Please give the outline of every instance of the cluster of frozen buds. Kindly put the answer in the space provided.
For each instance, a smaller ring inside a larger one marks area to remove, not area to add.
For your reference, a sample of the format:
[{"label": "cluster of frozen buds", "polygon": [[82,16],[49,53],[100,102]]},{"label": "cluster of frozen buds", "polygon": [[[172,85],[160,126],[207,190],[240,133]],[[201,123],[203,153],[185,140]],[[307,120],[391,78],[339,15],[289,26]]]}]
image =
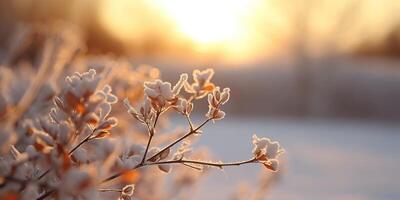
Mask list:
[{"label": "cluster of frozen buds", "polygon": [[230,89],[225,87],[221,93],[219,87],[216,87],[211,94],[208,94],[209,111],[208,112],[206,115],[209,119],[218,120],[220,120],[224,118],[225,114],[220,108],[220,106],[225,104],[229,99],[230,95]]},{"label": "cluster of frozen buds", "polygon": [[153,108],[156,112],[160,112],[166,107],[169,105],[174,105],[178,99],[177,96],[180,92],[185,83],[186,83],[188,76],[187,74],[182,74],[177,84],[172,87],[170,82],[164,82],[158,79],[154,81],[144,83],[145,88],[144,91],[145,93],[151,101],[151,104]]},{"label": "cluster of frozen buds", "polygon": [[284,151],[280,146],[279,142],[275,141],[272,141],[268,138],[259,138],[255,135],[253,135],[253,142],[254,148],[252,152],[255,157],[259,162],[263,163],[265,167],[271,170],[276,171],[278,170],[279,160],[278,161],[278,156],[284,153]]},{"label": "cluster of frozen buds", "polygon": [[54,103],[55,101],[56,108],[51,109],[50,116],[55,123],[68,123],[72,122],[78,130],[84,129],[86,125],[90,125],[93,137],[100,137],[105,136],[112,127],[116,126],[117,122],[117,119],[108,115],[111,113],[111,105],[116,103],[119,99],[111,93],[112,89],[109,85],[104,86],[102,90],[97,90],[101,76],[96,76],[96,71],[92,69],[81,74],[77,72],[72,76],[66,77],[67,86],[60,97],[55,97]]},{"label": "cluster of frozen buds", "polygon": [[[108,155],[91,154],[90,145],[83,148],[83,144],[96,139],[105,139],[109,134],[110,129],[118,124],[116,118],[109,117],[111,110],[111,105],[117,103],[117,97],[111,93],[111,87],[107,85],[101,90],[97,89],[99,85],[99,78],[94,70],[89,70],[88,72],[75,74],[66,78],[66,84],[60,95],[54,98],[54,106],[51,110],[48,117],[39,117],[36,119],[26,120],[24,137],[19,140],[15,147],[11,145],[11,152],[14,156],[14,162],[4,163],[0,166],[5,169],[0,173],[1,177],[12,177],[17,178],[21,181],[22,188],[26,187],[30,188],[31,198],[35,199],[47,193],[42,188],[52,188],[58,199],[67,199],[73,196],[78,196],[91,199],[96,195],[96,177],[100,171],[94,169],[93,163],[101,161],[100,163],[110,155],[112,151],[108,151]],[[103,152],[101,145],[97,145],[98,152]],[[23,151],[17,150],[17,147]]]}]

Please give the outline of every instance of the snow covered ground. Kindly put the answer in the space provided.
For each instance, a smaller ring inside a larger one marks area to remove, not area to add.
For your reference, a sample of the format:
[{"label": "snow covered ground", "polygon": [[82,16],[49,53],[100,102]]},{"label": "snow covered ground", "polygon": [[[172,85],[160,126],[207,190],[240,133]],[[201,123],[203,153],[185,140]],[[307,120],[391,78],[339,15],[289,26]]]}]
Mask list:
[{"label": "snow covered ground", "polygon": [[[209,124],[203,129],[204,133],[196,145],[209,147],[216,157],[224,161],[230,161],[249,158],[252,150],[251,137],[254,133],[260,136],[269,137],[280,142],[287,152],[284,157],[286,161],[284,173],[280,182],[272,188],[271,192],[267,199],[280,199],[289,200],[293,199],[356,200],[393,200],[400,199],[400,124],[366,121],[319,120],[315,119],[303,120],[260,118],[237,118],[228,116],[227,118],[214,124]],[[217,169],[213,170],[212,174],[202,182],[202,187],[196,194],[194,199],[225,199],[235,188],[238,182],[245,181],[252,185],[256,184],[257,177],[260,173],[261,166],[254,165],[235,168],[227,168],[222,172]],[[174,120],[178,121],[184,125],[184,121]]]}]

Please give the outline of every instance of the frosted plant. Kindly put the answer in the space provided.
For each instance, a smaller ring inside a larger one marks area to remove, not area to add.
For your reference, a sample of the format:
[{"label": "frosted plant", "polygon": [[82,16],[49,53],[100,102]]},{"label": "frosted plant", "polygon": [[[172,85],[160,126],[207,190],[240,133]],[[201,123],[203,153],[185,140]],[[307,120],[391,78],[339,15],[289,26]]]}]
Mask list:
[{"label": "frosted plant", "polygon": [[[169,173],[172,169],[172,164],[179,164],[202,171],[205,167],[220,167],[235,166],[252,163],[261,163],[267,168],[274,171],[278,170],[278,156],[284,152],[278,142],[273,142],[267,138],[259,138],[254,134],[253,139],[254,148],[252,152],[253,157],[245,161],[231,162],[209,161],[190,158],[190,153],[193,151],[186,139],[193,135],[200,135],[202,127],[211,121],[224,119],[225,114],[221,109],[223,105],[229,101],[230,89],[226,88],[221,91],[210,82],[213,71],[209,69],[204,72],[195,71],[193,75],[195,82],[190,86],[193,90],[186,90],[190,96],[186,97],[180,92],[184,85],[189,85],[187,81],[188,75],[184,73],[173,87],[170,83],[157,80],[144,83],[144,97],[143,103],[137,110],[131,105],[128,99],[123,100],[129,114],[147,128],[148,138],[145,146],[133,143],[118,149],[116,145],[119,138],[110,136],[112,128],[116,126],[118,122],[116,118],[110,116],[112,105],[117,103],[118,99],[112,92],[111,86],[107,85],[99,89],[100,78],[92,68],[88,72],[74,74],[65,78],[66,83],[58,95],[54,97],[54,106],[50,111],[48,116],[34,120],[26,120],[26,133],[24,137],[24,145],[20,144],[21,152],[14,145],[10,145],[11,160],[6,157],[2,157],[2,188],[6,188],[4,195],[10,195],[9,191],[22,190],[30,193],[27,197],[24,192],[21,197],[41,199],[49,198],[64,199],[75,197],[90,199],[98,199],[100,192],[120,192],[119,199],[130,199],[134,194],[134,185],[127,185],[120,189],[104,189],[102,185],[115,179],[120,178],[133,181],[137,175],[139,169],[156,165],[162,172]],[[167,145],[161,148],[151,145],[153,137],[157,136],[156,129],[160,116],[171,109],[184,116],[188,120],[189,131]],[[205,119],[198,127],[193,123],[190,115],[194,107],[194,102],[201,99],[207,95],[209,110],[205,115]],[[182,145],[174,151],[173,147],[181,141]],[[204,83],[213,88],[204,90]]]},{"label": "frosted plant", "polygon": [[[183,142],[181,147],[171,154],[173,147],[190,136],[201,134],[201,128],[210,121],[219,120],[223,119],[225,114],[221,109],[222,105],[228,102],[230,95],[230,88],[225,88],[222,92],[209,81],[214,73],[210,68],[202,72],[197,70],[193,71],[193,78],[196,82],[192,84],[187,83],[187,74],[182,74],[177,84],[172,87],[171,83],[156,80],[151,82],[145,82],[145,94],[143,103],[138,112],[125,98],[124,103],[127,108],[129,113],[137,120],[147,127],[149,136],[148,141],[143,153],[139,157],[135,156],[135,164],[128,170],[135,170],[146,166],[157,165],[161,171],[168,173],[172,168],[171,164],[182,164],[197,169],[202,169],[205,167],[215,167],[222,168],[228,166],[235,166],[252,163],[261,163],[267,168],[273,171],[278,170],[278,156],[284,152],[278,142],[272,142],[267,138],[259,138],[254,135],[253,138],[254,149],[252,158],[248,160],[228,163],[207,161],[194,159],[190,159],[187,153],[191,151],[188,144]],[[152,138],[156,135],[155,130],[159,118],[164,112],[172,107],[175,110],[186,117],[189,125],[189,131],[184,135],[162,148],[155,147],[151,147]],[[195,126],[190,118],[190,114],[193,109],[193,102],[208,95],[209,111],[205,114],[206,118],[200,125]],[[186,85],[186,91],[190,94],[189,97],[180,96],[180,92],[182,85]],[[114,179],[124,174],[124,172],[120,172],[105,179],[106,182]]]},{"label": "frosted plant", "polygon": [[[211,157],[208,153],[191,148],[191,143],[203,134],[202,129],[205,125],[224,118],[223,106],[228,103],[231,92],[229,88],[222,89],[211,82],[215,72],[211,69],[193,71],[191,84],[187,74],[182,74],[175,84],[157,79],[159,72],[154,68],[147,66],[133,68],[128,62],[105,57],[95,59],[83,56],[78,59],[72,59],[75,51],[70,45],[65,49],[61,38],[53,38],[44,45],[42,62],[38,67],[17,65],[12,67],[5,65],[0,67],[0,124],[2,128],[0,132],[0,199],[40,199],[117,199],[126,200],[130,199],[153,200],[173,199],[196,185],[196,181],[212,167],[219,168],[249,164],[260,164],[273,172],[279,170],[279,156],[284,152],[279,143],[266,138],[253,137],[254,148],[247,160],[232,162],[210,161]],[[188,124],[188,130],[165,134],[163,130],[163,122],[168,114],[176,113],[185,118]],[[196,105],[201,99],[208,102],[208,111],[204,111],[204,120],[198,124],[193,122],[191,115]],[[172,183],[165,185],[164,173],[173,176]],[[59,57],[61,51],[64,57]]]}]

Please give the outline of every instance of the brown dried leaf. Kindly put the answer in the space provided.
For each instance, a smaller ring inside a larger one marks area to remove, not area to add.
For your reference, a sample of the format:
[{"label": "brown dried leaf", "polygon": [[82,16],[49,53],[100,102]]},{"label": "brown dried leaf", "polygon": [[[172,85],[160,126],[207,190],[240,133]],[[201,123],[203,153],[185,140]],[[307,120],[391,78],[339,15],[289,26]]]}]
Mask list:
[{"label": "brown dried leaf", "polygon": [[162,171],[166,173],[169,173],[171,169],[171,166],[168,164],[160,164],[162,165],[158,165],[158,168]]},{"label": "brown dried leaf", "polygon": [[103,131],[105,130],[102,131],[99,133],[94,137],[92,138],[99,139],[109,136],[111,134],[107,131]]},{"label": "brown dried leaf", "polygon": [[160,156],[160,160],[162,160],[168,157],[168,156],[170,152],[170,148],[167,149],[161,152]]},{"label": "brown dried leaf", "polygon": [[268,169],[275,172],[277,170],[275,169],[270,165],[266,163],[263,163],[264,166]]}]

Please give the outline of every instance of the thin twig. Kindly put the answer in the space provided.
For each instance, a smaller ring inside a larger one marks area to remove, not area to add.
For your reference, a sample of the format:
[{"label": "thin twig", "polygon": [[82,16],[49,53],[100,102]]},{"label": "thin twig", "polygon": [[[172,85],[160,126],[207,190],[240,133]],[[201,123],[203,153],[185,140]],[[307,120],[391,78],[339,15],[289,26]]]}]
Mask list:
[{"label": "thin twig", "polygon": [[[91,133],[87,136],[77,145],[71,150],[69,150],[71,151],[67,154],[70,155],[75,151],[82,145],[88,141],[89,141],[91,136],[93,135],[96,130],[95,128]],[[39,180],[46,176],[53,168],[51,167],[48,169],[40,175],[37,179]]]},{"label": "thin twig", "polygon": [[151,163],[145,163],[145,166],[155,165],[164,164],[184,163],[187,164],[197,164],[201,165],[217,167],[221,168],[227,166],[237,166],[250,163],[254,163],[257,162],[257,158],[253,158],[248,160],[235,162],[226,163],[210,162],[198,160],[192,160],[184,159],[174,160],[162,161]]},{"label": "thin twig", "polygon": [[154,133],[151,133],[149,137],[145,151],[142,159],[141,163],[144,163],[145,162],[148,151],[153,137],[154,135]]},{"label": "thin twig", "polygon": [[[147,160],[148,161],[153,159],[167,149],[170,148],[176,144],[183,140],[194,133],[195,133],[207,123],[212,119],[209,118],[206,120],[196,128],[195,129],[190,131],[170,144],[165,147],[160,151]],[[114,179],[117,178],[123,174],[123,172],[119,172],[103,180],[102,183],[104,183]],[[140,163],[131,169],[132,170],[137,169],[146,165],[146,162],[142,163]]]},{"label": "thin twig", "polygon": [[120,193],[123,191],[120,189],[98,189],[99,192],[116,192]]},{"label": "thin twig", "polygon": [[38,177],[37,180],[40,180],[41,179],[49,173],[53,168],[51,167],[49,168]]},{"label": "thin twig", "polygon": [[[226,163],[209,162],[205,161],[197,160],[189,160],[185,159],[173,160],[154,162],[145,163],[141,163],[132,168],[131,170],[133,170],[146,166],[156,165],[165,164],[183,164],[186,166],[191,167],[196,169],[195,165],[194,167],[188,164],[197,164],[207,166],[211,166],[220,168],[228,166],[237,166],[245,164],[254,163],[258,162],[257,158],[250,158],[252,159],[242,161]],[[124,171],[119,173],[115,174],[103,180],[101,183],[104,183],[119,177],[119,176],[123,175]]]},{"label": "thin twig", "polygon": [[185,163],[182,163],[182,165],[183,165],[190,168],[201,171],[202,169],[202,168],[195,166]]},{"label": "thin twig", "polygon": [[153,126],[150,126],[150,125],[146,123],[148,129],[149,135],[149,137],[146,147],[141,163],[144,163],[146,161],[146,157],[149,149],[150,147],[151,142],[155,133],[155,128],[160,115],[161,115],[162,112],[158,112],[157,111],[156,116]]},{"label": "thin twig", "polygon": [[6,127],[13,125],[27,110],[37,96],[46,79],[45,77],[50,67],[53,63],[53,60],[57,51],[55,43],[46,42],[44,50],[42,57],[42,62],[39,67],[37,73],[32,81],[26,91],[20,99],[14,109],[12,113],[8,118],[9,119],[7,122]]},{"label": "thin twig", "polygon": [[191,132],[194,128],[194,127],[189,115],[187,114],[185,114],[185,116],[189,125]]},{"label": "thin twig", "polygon": [[[122,176],[124,172],[120,172],[115,174],[111,176],[110,176],[105,179],[100,182],[103,183],[104,183],[112,180],[121,176],[121,174]],[[140,164],[131,169],[132,170],[139,168],[144,165],[142,164]]]},{"label": "thin twig", "polygon": [[147,161],[151,160],[155,158],[166,150],[170,148],[186,138],[195,133],[207,123],[212,119],[209,118],[206,120],[200,125],[196,128],[190,131],[184,135],[168,145],[161,150],[150,158],[148,159],[147,160]]},{"label": "thin twig", "polygon": [[89,134],[77,145],[71,150],[70,149],[69,155],[70,155],[77,149],[82,145],[88,141],[90,140],[91,136],[93,136],[93,135],[96,130],[97,129],[93,129],[93,131]]}]

